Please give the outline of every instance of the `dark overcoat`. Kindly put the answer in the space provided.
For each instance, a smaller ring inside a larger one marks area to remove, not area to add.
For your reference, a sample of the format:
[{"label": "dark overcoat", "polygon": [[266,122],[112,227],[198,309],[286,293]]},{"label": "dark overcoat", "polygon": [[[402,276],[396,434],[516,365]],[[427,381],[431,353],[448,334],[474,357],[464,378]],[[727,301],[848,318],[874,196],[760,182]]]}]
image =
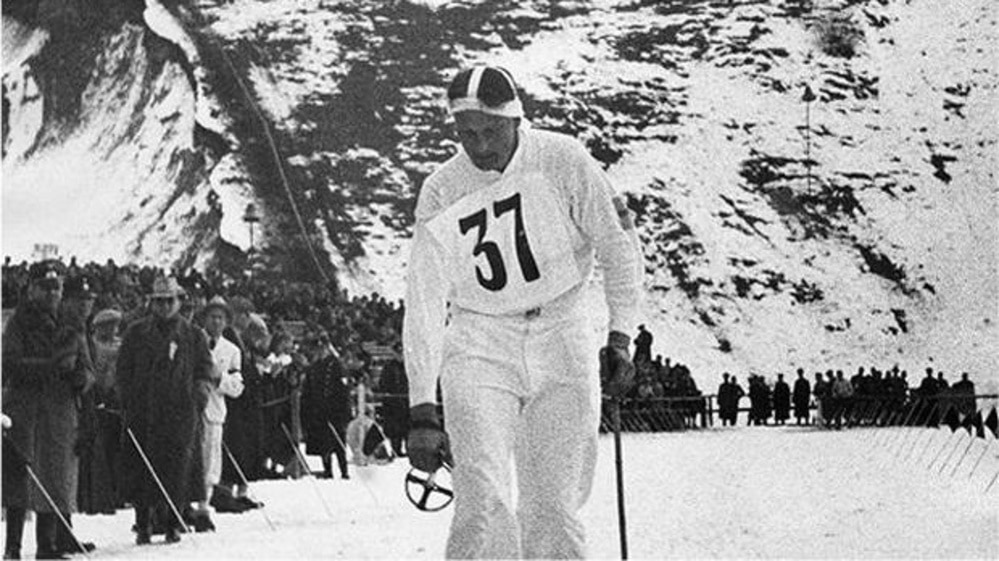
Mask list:
[{"label": "dark overcoat", "polygon": [[[84,333],[63,324],[57,317],[29,300],[19,308],[10,319],[3,336],[2,364],[3,376],[3,411],[13,420],[8,435],[15,451],[24,457],[61,512],[76,512],[78,458],[76,452],[79,420],[78,401],[81,393],[93,378],[93,367]],[[31,482],[26,471],[4,469],[2,503],[4,507],[23,508],[39,512],[52,512],[53,508],[35,484]],[[71,369],[64,369],[54,364],[53,359],[58,356],[70,356]]]},{"label": "dark overcoat", "polygon": [[[340,442],[346,440],[346,428],[351,419],[350,390],[344,382],[345,372],[338,358],[332,355],[324,359],[314,362],[306,371],[302,394],[302,424],[305,435],[306,453],[312,455],[325,455],[336,452],[340,447]],[[330,429],[330,424],[338,432],[335,436]]]},{"label": "dark overcoat", "polygon": [[777,381],[774,386],[772,395],[774,416],[777,421],[784,421],[789,418],[791,403],[791,394],[790,387],[785,381]]},{"label": "dark overcoat", "polygon": [[196,433],[199,419],[210,389],[213,364],[205,334],[179,315],[165,320],[150,315],[137,321],[125,333],[117,361],[116,374],[127,430],[127,452],[123,456],[123,494],[134,504],[152,506],[166,501],[132,439],[133,435],[168,493],[178,508],[191,500],[191,471],[198,441]]},{"label": "dark overcoat", "polygon": [[796,418],[807,418],[809,414],[809,406],[811,393],[811,389],[809,381],[802,377],[796,380],[793,393],[793,399],[795,414]]}]

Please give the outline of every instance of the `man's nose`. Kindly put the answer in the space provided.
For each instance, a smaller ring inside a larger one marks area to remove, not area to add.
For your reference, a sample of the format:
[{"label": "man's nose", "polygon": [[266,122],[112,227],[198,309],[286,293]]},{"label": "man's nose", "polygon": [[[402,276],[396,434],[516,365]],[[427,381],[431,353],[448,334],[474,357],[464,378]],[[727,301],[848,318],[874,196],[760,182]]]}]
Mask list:
[{"label": "man's nose", "polygon": [[475,136],[470,142],[472,152],[476,154],[480,154],[489,151],[489,144],[485,138],[481,136]]}]

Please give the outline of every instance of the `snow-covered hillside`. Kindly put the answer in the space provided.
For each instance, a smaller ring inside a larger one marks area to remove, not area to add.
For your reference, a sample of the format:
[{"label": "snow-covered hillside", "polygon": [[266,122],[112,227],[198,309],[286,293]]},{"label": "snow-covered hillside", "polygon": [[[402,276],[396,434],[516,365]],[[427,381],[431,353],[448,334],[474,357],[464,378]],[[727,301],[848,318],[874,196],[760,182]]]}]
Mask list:
[{"label": "snow-covered hillside", "polygon": [[251,202],[263,211],[255,242],[265,262],[285,276],[332,274],[353,291],[401,296],[412,207],[422,179],[456,148],[443,124],[442,88],[458,66],[479,61],[506,65],[519,79],[534,124],[576,135],[605,165],[638,217],[646,262],[650,325],[657,338],[655,351],[690,365],[702,386],[713,387],[724,369],[740,373],[901,365],[914,378],[929,364],[955,378],[964,369],[993,392],[999,382],[997,156],[997,5],[991,0],[696,1],[564,1],[340,2],[329,0],[232,0],[98,2],[100,16],[82,13],[71,0],[47,2],[44,13],[4,7],[3,253],[28,258],[35,243],[55,242],[67,256],[186,265],[244,267],[251,240],[242,213]]}]

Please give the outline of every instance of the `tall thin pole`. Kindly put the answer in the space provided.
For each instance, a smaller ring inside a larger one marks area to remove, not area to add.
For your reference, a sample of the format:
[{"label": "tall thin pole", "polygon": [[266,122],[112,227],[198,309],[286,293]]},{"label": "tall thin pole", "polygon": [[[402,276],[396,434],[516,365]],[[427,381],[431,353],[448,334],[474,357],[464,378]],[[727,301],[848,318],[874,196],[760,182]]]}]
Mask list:
[{"label": "tall thin pole", "polygon": [[149,459],[140,444],[132,429],[126,426],[127,433],[149,472],[150,473],[174,515],[186,533],[191,533],[191,529],[187,524],[176,505],[170,496],[161,480],[155,471]]},{"label": "tall thin pole", "polygon": [[613,418],[616,480],[617,488],[617,501],[618,513],[621,559],[628,559],[625,500],[624,491],[623,464],[621,438],[621,419],[620,410],[621,400],[618,396],[613,399],[613,406],[612,410]]},{"label": "tall thin pole", "polygon": [[[244,472],[226,443],[223,441],[222,446],[230,461],[233,465],[243,485],[248,488],[249,486],[249,482]],[[271,520],[265,511],[263,506],[261,506],[260,510],[265,519],[272,531],[276,531],[276,528]]]},{"label": "tall thin pole", "polygon": [[810,147],[810,103],[817,98],[808,84],[806,83],[802,99],[805,103],[806,109],[806,121],[805,138],[806,142],[805,151],[806,183],[807,192],[811,194],[811,174],[810,170],[811,166]]}]

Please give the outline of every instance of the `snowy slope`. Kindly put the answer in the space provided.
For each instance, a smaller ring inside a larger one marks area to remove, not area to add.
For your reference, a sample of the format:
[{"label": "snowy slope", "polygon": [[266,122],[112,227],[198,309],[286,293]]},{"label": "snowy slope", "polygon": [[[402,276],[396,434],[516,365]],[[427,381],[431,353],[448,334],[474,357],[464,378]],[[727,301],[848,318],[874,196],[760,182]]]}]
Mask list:
[{"label": "snowy slope", "polygon": [[[4,20],[4,94],[12,109],[5,120],[3,175],[3,251],[17,258],[30,256],[34,243],[55,242],[67,256],[187,264],[243,263],[250,243],[242,209],[252,202],[265,214],[256,241],[277,274],[308,274],[320,266],[351,290],[401,297],[412,207],[422,178],[455,149],[443,122],[442,88],[457,66],[477,61],[505,64],[519,77],[534,124],[576,135],[601,159],[638,216],[647,272],[649,323],[657,337],[655,351],[690,365],[702,387],[713,388],[723,370],[771,375],[779,370],[902,366],[913,377],[931,364],[953,379],[967,369],[984,389],[999,390],[996,165],[996,4],[988,0],[957,0],[944,6],[925,0],[706,2],[364,2],[234,0],[230,2],[155,2],[102,31],[77,109],[43,115],[41,103],[69,87],[38,62],[82,39],[41,31],[8,15]],[[805,103],[806,86],[817,98]]]}]

